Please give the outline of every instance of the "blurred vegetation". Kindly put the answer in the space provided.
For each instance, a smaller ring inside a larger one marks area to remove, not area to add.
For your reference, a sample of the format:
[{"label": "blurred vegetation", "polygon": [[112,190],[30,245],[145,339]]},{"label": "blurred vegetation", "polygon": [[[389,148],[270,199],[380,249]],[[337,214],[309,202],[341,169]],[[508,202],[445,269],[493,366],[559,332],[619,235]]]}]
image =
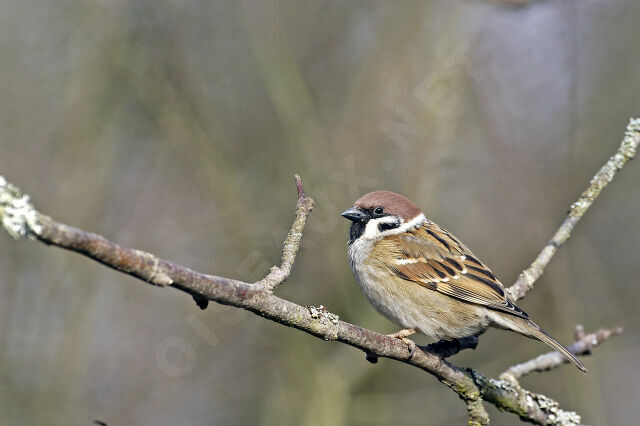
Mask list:
[{"label": "blurred vegetation", "polygon": [[[502,7],[483,1],[320,2],[150,1],[7,0],[0,3],[0,173],[32,195],[37,208],[59,220],[202,271],[252,281],[261,278],[279,258],[282,241],[292,219],[295,196],[292,174],[299,172],[316,203],[292,277],[277,293],[300,304],[324,305],[345,320],[386,333],[396,329],[368,305],[349,271],[345,250],[348,224],[338,214],[364,192],[383,188],[401,192],[417,202],[430,217],[462,238],[508,284],[533,259],[592,175],[618,145],[628,118],[640,109],[639,5],[629,0],[536,2],[522,8]],[[366,363],[363,354],[344,345],[328,344],[229,307],[212,306],[201,313],[190,298],[175,291],[150,288],[81,257],[28,242],[15,242],[2,232],[0,244],[0,424],[87,425],[97,419],[110,424],[169,425],[319,425],[464,424],[464,405],[434,378],[396,362]],[[604,425],[632,424],[640,415],[637,396],[640,392],[640,323],[638,275],[640,168],[632,162],[598,200],[522,307],[559,340],[569,344],[576,322],[588,329],[621,324],[626,332],[585,361],[590,373],[582,376],[571,366],[525,379],[524,386],[558,399],[564,408],[578,410],[586,423]],[[482,338],[478,349],[455,356],[455,364],[472,366],[491,376],[548,348],[512,334],[491,331]],[[494,425],[514,424],[515,417],[492,411]]]}]

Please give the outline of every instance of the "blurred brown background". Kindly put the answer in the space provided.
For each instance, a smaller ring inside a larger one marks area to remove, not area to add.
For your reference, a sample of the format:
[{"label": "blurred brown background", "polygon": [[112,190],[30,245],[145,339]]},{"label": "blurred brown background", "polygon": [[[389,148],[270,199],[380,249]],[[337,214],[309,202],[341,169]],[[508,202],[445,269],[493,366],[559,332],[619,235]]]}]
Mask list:
[{"label": "blurred brown background", "polygon": [[[430,217],[462,238],[508,285],[535,256],[594,173],[617,148],[629,117],[640,112],[639,2],[635,1],[535,1],[520,9],[479,1],[287,1],[271,2],[143,0],[136,1],[8,0],[0,2],[0,173],[31,195],[37,208],[59,220],[202,271],[252,281],[261,278],[280,255],[281,243],[293,217],[295,191],[292,175],[298,172],[316,203],[292,277],[277,293],[300,304],[324,305],[345,320],[389,334],[397,329],[371,309],[353,278],[346,259],[347,222],[338,214],[364,192],[383,188],[401,192],[417,202]],[[15,242],[2,231],[0,239],[0,421],[4,425],[87,425],[98,419],[112,425],[392,425],[445,425],[466,423],[464,404],[433,377],[397,362],[366,363],[361,352],[340,344],[327,343],[236,309],[215,305],[201,312],[188,296],[173,290],[152,288],[72,253],[25,241]],[[588,376],[569,366],[523,379],[524,386],[559,400],[564,408],[577,410],[588,425],[634,424],[640,416],[639,242],[640,164],[631,162],[605,191],[530,295],[520,305],[561,342],[570,343],[576,322],[589,330],[622,324],[626,331],[585,360]],[[490,330],[477,348],[454,357],[453,362],[495,376],[508,366],[546,351],[547,346],[507,333]],[[517,418],[489,407],[494,425],[515,425]]]}]

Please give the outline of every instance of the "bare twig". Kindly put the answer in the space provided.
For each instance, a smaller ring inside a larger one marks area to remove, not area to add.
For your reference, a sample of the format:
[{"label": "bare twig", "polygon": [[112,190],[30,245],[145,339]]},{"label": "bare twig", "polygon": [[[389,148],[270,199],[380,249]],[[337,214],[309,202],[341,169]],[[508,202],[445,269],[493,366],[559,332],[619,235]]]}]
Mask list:
[{"label": "bare twig", "polygon": [[298,196],[296,208],[296,216],[293,224],[285,240],[282,255],[280,266],[273,266],[267,276],[261,280],[256,283],[267,289],[272,291],[279,285],[288,279],[300,244],[304,227],[308,216],[312,211],[314,203],[313,199],[305,196],[302,185],[300,176],[295,174],[295,179]]},{"label": "bare twig", "polygon": [[[510,377],[518,379],[533,372],[541,372],[548,371],[570,361],[558,352],[551,351],[528,361],[512,366],[500,375],[501,378]],[[576,355],[583,355],[590,354],[593,348],[599,345],[612,336],[620,335],[623,330],[621,326],[613,329],[601,329],[593,333],[585,334],[581,326],[576,326],[576,335],[579,339],[568,347],[569,351]]]},{"label": "bare twig", "polygon": [[516,282],[508,290],[515,300],[522,299],[542,274],[559,247],[568,240],[576,225],[601,192],[613,179],[616,173],[625,165],[628,160],[633,159],[640,140],[640,118],[630,119],[624,138],[618,150],[593,177],[588,188],[584,191],[576,202],[572,204],[567,216],[552,238],[544,247],[532,264],[520,274]]}]

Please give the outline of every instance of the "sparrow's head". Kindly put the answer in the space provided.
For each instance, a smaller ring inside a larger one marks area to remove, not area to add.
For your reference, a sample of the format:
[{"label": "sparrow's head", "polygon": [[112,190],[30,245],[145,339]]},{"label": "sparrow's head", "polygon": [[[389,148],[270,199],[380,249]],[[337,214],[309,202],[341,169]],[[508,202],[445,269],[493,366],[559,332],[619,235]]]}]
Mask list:
[{"label": "sparrow's head", "polygon": [[375,239],[390,234],[400,233],[423,222],[425,218],[420,209],[404,196],[390,191],[375,191],[367,194],[356,201],[353,207],[345,211],[340,215],[352,221],[349,238],[349,244],[361,237],[369,239]]}]

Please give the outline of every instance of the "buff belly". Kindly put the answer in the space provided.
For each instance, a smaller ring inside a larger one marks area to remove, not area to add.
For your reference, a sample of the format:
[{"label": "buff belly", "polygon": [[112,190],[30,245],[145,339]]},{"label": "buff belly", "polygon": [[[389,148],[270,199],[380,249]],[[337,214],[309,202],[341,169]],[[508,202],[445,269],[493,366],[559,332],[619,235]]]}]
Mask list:
[{"label": "buff belly", "polygon": [[487,328],[490,322],[487,309],[481,306],[468,303],[464,303],[433,290],[421,286],[415,283],[392,276],[387,272],[373,265],[368,265],[356,256],[351,256],[351,266],[362,290],[375,309],[391,321],[404,328],[415,328],[424,335],[432,342],[469,336],[477,333]]}]

